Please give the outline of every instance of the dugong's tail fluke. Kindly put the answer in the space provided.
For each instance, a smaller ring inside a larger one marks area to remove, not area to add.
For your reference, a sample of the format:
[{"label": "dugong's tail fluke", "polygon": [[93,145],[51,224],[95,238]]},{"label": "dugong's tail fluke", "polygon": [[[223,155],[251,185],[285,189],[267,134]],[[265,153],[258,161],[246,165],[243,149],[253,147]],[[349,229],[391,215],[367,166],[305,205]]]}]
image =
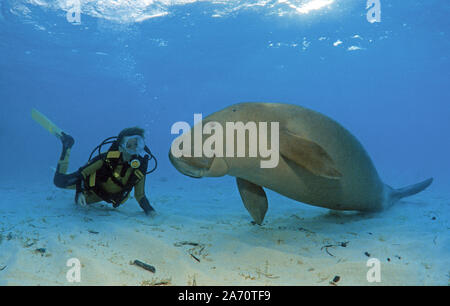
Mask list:
[{"label": "dugong's tail fluke", "polygon": [[433,178],[430,178],[426,180],[416,184],[397,189],[391,188],[390,199],[391,197],[391,205],[402,198],[414,195],[424,190],[429,186],[430,186],[433,181]]}]

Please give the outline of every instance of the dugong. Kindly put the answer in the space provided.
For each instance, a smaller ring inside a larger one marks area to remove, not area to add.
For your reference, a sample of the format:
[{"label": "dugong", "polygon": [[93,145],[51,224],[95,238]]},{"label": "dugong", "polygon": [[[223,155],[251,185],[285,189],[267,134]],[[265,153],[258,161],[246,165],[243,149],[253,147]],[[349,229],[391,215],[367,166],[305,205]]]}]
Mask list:
[{"label": "dugong", "polygon": [[[432,182],[432,178],[416,184],[395,190],[382,182],[369,155],[358,140],[346,129],[336,121],[318,112],[296,105],[276,103],[261,103],[251,102],[235,104],[209,115],[191,129],[175,139],[169,153],[169,158],[174,167],[183,174],[196,178],[230,175],[236,177],[237,184],[243,203],[256,224],[262,224],[268,207],[268,201],[263,187],[300,202],[335,210],[380,211],[391,206],[401,198],[413,195],[427,188]],[[273,157],[277,164],[262,167],[262,161],[268,161],[268,155],[260,153],[250,155],[250,145],[265,140],[267,145],[277,156]],[[240,122],[244,128],[243,139],[236,137],[230,141],[230,137],[239,135],[238,130],[227,132],[226,126],[231,123],[231,127]],[[231,153],[230,146],[237,151],[246,149],[244,156]],[[201,152],[206,143],[211,145],[212,150]],[[256,128],[256,134],[251,132],[251,127]],[[267,128],[260,124],[265,122]]]}]

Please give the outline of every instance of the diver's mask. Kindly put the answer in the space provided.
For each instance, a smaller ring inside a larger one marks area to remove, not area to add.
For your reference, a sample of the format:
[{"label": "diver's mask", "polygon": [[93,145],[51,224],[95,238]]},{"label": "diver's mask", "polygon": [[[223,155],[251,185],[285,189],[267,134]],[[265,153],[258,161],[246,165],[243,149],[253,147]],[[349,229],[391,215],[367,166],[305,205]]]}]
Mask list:
[{"label": "diver's mask", "polygon": [[123,137],[122,141],[118,149],[124,154],[124,159],[129,163],[131,167],[136,169],[140,167],[141,163],[140,159],[144,157],[145,153],[145,144],[144,140],[141,136],[136,135],[132,136],[127,136]]}]

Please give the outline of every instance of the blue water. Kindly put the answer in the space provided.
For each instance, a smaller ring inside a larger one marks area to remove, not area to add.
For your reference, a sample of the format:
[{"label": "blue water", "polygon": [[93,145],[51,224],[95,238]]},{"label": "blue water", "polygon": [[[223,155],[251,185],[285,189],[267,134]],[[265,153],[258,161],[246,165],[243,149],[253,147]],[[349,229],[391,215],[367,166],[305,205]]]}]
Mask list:
[{"label": "blue water", "polygon": [[[192,123],[194,113],[209,114],[233,103],[248,101],[284,102],[302,105],[321,112],[337,120],[358,137],[373,159],[381,176],[386,183],[399,187],[433,176],[435,180],[433,190],[445,193],[448,189],[450,174],[450,122],[449,1],[395,1],[381,0],[381,23],[368,23],[364,0],[342,1],[336,0],[329,5],[305,14],[296,12],[292,5],[299,7],[310,1],[290,1],[291,7],[279,1],[262,1],[256,6],[249,6],[256,1],[230,1],[227,5],[214,1],[192,1],[188,4],[166,5],[161,1],[146,6],[144,1],[137,1],[135,6],[116,7],[104,0],[103,6],[82,2],[81,24],[68,23],[64,1],[3,0],[0,4],[0,156],[3,173],[1,181],[26,186],[28,181],[52,184],[52,172],[60,153],[60,143],[31,119],[29,110],[37,108],[75,138],[76,144],[72,152],[71,169],[76,169],[86,161],[92,148],[105,138],[116,135],[124,127],[138,125],[145,128],[147,142],[160,161],[158,170],[153,176],[168,176],[185,180],[168,162],[167,153],[174,136],[170,132],[171,125],[180,120]],[[161,13],[160,17],[146,18]]]}]

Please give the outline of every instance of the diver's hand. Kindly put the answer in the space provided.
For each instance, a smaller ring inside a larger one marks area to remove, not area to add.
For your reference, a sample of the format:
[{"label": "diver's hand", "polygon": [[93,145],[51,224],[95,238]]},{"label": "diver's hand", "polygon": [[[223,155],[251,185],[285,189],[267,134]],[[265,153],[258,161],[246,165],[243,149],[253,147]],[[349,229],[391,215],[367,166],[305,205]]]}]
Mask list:
[{"label": "diver's hand", "polygon": [[140,206],[144,211],[146,215],[152,217],[156,216],[156,212],[152,206],[150,204],[147,198],[147,197],[143,196],[138,202]]},{"label": "diver's hand", "polygon": [[158,215],[156,211],[153,209],[149,211],[147,211],[145,212],[146,216],[151,217],[149,218],[153,218],[157,216]]},{"label": "diver's hand", "polygon": [[76,204],[80,205],[81,207],[85,207],[87,205],[85,196],[84,195],[82,192],[78,192],[80,193],[77,193],[76,198]]}]

